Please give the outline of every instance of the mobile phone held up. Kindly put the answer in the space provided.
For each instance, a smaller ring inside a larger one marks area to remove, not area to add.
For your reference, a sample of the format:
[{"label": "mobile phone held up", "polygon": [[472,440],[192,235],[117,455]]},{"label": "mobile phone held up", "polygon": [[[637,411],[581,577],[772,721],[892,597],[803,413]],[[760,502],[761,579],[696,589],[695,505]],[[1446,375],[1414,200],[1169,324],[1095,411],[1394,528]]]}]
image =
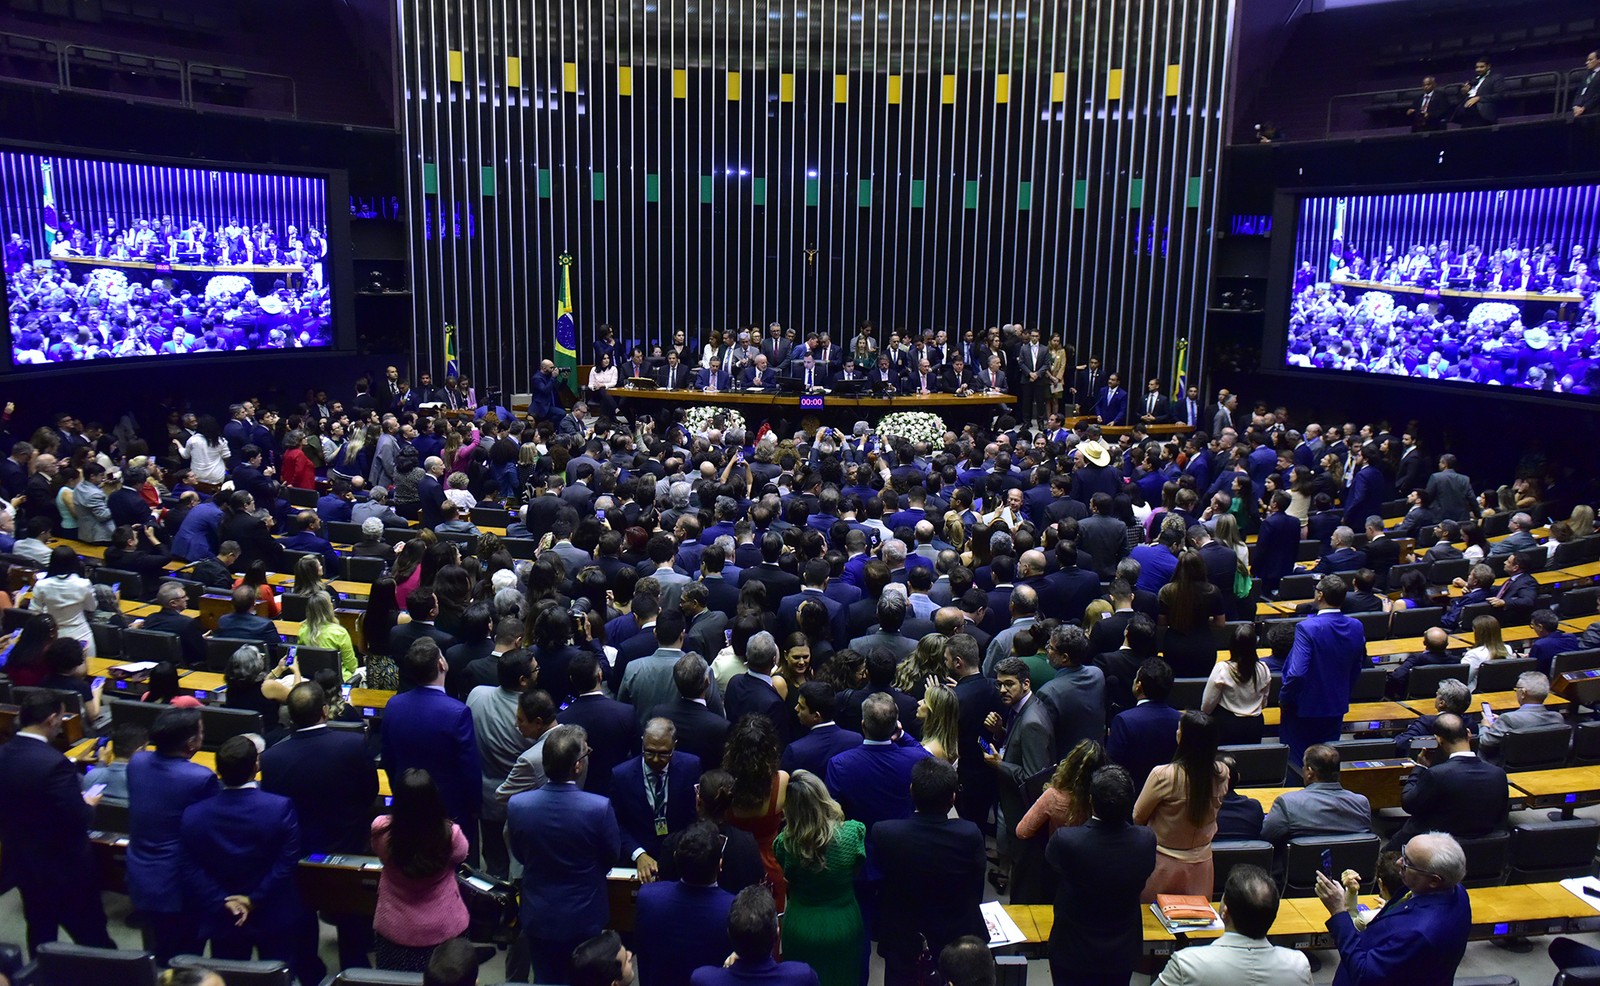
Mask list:
[{"label": "mobile phone held up", "polygon": [[1323,873],[1331,879],[1337,882],[1338,878],[1334,871],[1334,863],[1332,849],[1323,849],[1320,855],[1320,868]]}]

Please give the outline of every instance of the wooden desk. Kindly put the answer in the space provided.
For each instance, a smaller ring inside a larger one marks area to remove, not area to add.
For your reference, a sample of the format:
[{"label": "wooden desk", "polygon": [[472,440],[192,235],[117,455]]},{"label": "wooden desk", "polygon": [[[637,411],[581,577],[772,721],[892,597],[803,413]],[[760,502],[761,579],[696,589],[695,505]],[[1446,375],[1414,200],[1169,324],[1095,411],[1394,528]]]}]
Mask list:
[{"label": "wooden desk", "polygon": [[1580,633],[1595,623],[1600,620],[1600,614],[1593,614],[1585,616],[1576,617],[1562,621],[1559,626],[1561,630],[1571,633]]},{"label": "wooden desk", "polygon": [[[766,407],[799,409],[801,395],[773,392],[749,393],[734,391],[707,395],[698,391],[678,389],[631,390],[622,385],[609,391],[613,399],[690,406],[713,406]],[[949,394],[903,395],[893,398],[843,396],[831,394],[822,395],[826,410],[855,408],[885,411],[898,410],[939,411],[945,409],[984,407],[1013,404],[1017,398],[1003,394],[980,394],[964,397]]]},{"label": "wooden desk", "polygon": [[1600,766],[1579,766],[1547,770],[1518,772],[1507,776],[1511,786],[1528,797],[1526,807],[1535,809],[1556,808],[1566,810],[1600,802]]},{"label": "wooden desk", "polygon": [[373,715],[385,709],[388,703],[397,693],[392,691],[361,688],[353,688],[346,704],[364,710],[363,715]]},{"label": "wooden desk", "polygon": [[[1386,701],[1352,704],[1343,721],[1345,725],[1369,724],[1359,731],[1380,730],[1392,725],[1406,723],[1418,716],[1416,712],[1399,703]],[[1276,728],[1280,724],[1281,710],[1276,706],[1266,708],[1263,713],[1264,725]]]},{"label": "wooden desk", "polygon": [[[341,579],[330,580],[329,585],[343,596],[351,596],[365,598],[371,593],[372,583],[345,580]],[[293,586],[294,578],[291,574],[274,573],[268,575],[268,582],[273,586],[286,589]]]}]

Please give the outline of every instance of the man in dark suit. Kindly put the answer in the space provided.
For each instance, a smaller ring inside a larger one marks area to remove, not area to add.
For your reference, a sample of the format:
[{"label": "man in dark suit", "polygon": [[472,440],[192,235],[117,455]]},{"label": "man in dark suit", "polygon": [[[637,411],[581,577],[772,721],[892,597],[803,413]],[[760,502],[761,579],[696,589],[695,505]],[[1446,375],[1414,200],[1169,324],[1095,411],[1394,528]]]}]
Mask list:
[{"label": "man in dark suit", "polygon": [[984,895],[985,849],[983,834],[973,822],[947,817],[956,799],[958,780],[956,768],[939,758],[921,759],[912,769],[911,796],[915,811],[911,818],[884,820],[873,827],[869,836],[874,858],[883,878],[878,938],[880,955],[885,959],[885,986],[917,986],[916,963],[924,945],[933,954],[962,935],[986,935],[980,907]]},{"label": "man in dark suit", "polygon": [[691,379],[689,369],[681,363],[678,353],[674,350],[668,352],[665,365],[655,373],[656,384],[663,389],[683,389],[689,386]]},{"label": "man in dark suit", "polygon": [[1093,558],[1095,576],[1108,580],[1114,575],[1117,563],[1128,554],[1126,526],[1111,514],[1114,502],[1113,495],[1098,491],[1089,497],[1090,516],[1076,523],[1078,534],[1077,546]]},{"label": "man in dark suit", "polygon": [[610,798],[620,831],[623,854],[631,859],[646,883],[655,877],[662,841],[669,833],[687,828],[696,818],[694,787],[701,773],[701,761],[694,755],[676,750],[676,727],[670,719],[656,718],[647,721],[642,737],[642,754],[619,765],[613,769]]},{"label": "man in dark suit", "polygon": [[820,776],[825,774],[828,761],[836,754],[861,746],[863,738],[860,733],[840,727],[835,720],[837,702],[833,685],[816,679],[801,685],[794,713],[800,734],[784,748],[780,768],[790,773],[803,769]]},{"label": "man in dark suit", "polygon": [[976,378],[970,366],[962,356],[956,354],[950,361],[949,365],[943,368],[939,387],[942,392],[954,394],[965,394],[977,386]]},{"label": "man in dark suit", "polygon": [[1020,423],[1027,424],[1037,418],[1038,407],[1048,395],[1049,383],[1047,375],[1052,359],[1048,347],[1041,342],[1039,329],[1033,328],[1028,331],[1027,341],[1017,347],[1015,364],[1019,397],[1016,414]]},{"label": "man in dark suit", "polygon": [[766,716],[776,729],[781,743],[787,743],[793,735],[793,722],[784,698],[776,691],[772,678],[778,655],[778,646],[770,633],[763,631],[751,637],[746,648],[746,673],[734,675],[730,681],[723,699],[728,722],[736,722],[745,715],[756,714]]},{"label": "man in dark suit", "polygon": [[[591,651],[581,650],[568,664],[569,684],[576,696],[558,715],[559,724],[583,727],[590,738],[590,768],[584,779],[583,790],[609,797],[612,769],[637,753],[639,732],[634,711],[629,705],[609,697],[602,690],[600,665]],[[643,634],[654,643],[654,633]]]},{"label": "man in dark suit", "polygon": [[0,748],[0,845],[0,885],[17,887],[21,893],[29,952],[36,955],[39,944],[57,941],[58,928],[64,928],[77,945],[100,948],[116,948],[108,933],[99,887],[99,876],[87,834],[93,823],[93,807],[101,795],[85,795],[80,788],[80,773],[53,745],[60,731],[64,710],[57,695],[38,691],[23,699],[16,717],[17,734]]},{"label": "man in dark suit", "polygon": [[729,720],[708,707],[705,697],[709,683],[709,666],[698,653],[690,652],[679,658],[674,668],[673,676],[679,697],[672,702],[657,705],[649,715],[670,720],[676,726],[676,744],[683,751],[699,759],[702,764],[720,764],[726,736],[730,727]]},{"label": "man in dark suit", "polygon": [[1079,414],[1089,414],[1095,400],[1103,386],[1105,376],[1098,357],[1090,356],[1084,366],[1076,370],[1068,381],[1068,403],[1076,405]]},{"label": "man in dark suit", "polygon": [[1162,395],[1160,381],[1152,377],[1147,383],[1146,392],[1140,400],[1137,418],[1138,422],[1146,426],[1172,423],[1169,401]]},{"label": "man in dark suit", "polygon": [[1093,970],[1099,982],[1126,982],[1142,957],[1143,938],[1140,900],[1143,888],[1156,867],[1156,839],[1149,827],[1130,824],[1136,788],[1123,768],[1113,765],[1095,770],[1090,787],[1092,816],[1084,825],[1059,827],[1046,845],[1046,859],[1058,878],[1055,905],[1056,921],[1049,938],[1049,958],[1052,975],[1058,981],[1070,981],[1086,970]]},{"label": "man in dark suit", "polygon": [[193,915],[185,910],[181,876],[182,840],[180,834],[182,814],[190,805],[214,796],[221,789],[215,773],[191,760],[201,747],[201,722],[199,709],[168,708],[158,716],[149,733],[155,751],[141,751],[133,756],[128,767],[130,841],[127,856],[127,882],[130,899],[145,921],[150,949],[163,964],[174,955],[198,951],[202,943],[196,932]]},{"label": "man in dark suit", "polygon": [[[301,854],[363,854],[369,851],[371,817],[379,787],[376,769],[362,734],[331,729],[326,726],[326,693],[315,682],[302,682],[291,690],[286,704],[294,732],[261,754],[261,789],[292,801],[299,821]],[[338,930],[341,968],[364,966],[371,939],[371,918],[336,913],[328,917]]]},{"label": "man in dark suit", "polygon": [[846,639],[847,626],[845,605],[825,594],[832,567],[824,558],[811,558],[804,563],[801,569],[803,584],[799,592],[781,598],[776,609],[780,616],[780,625],[786,633],[797,630],[796,612],[801,602],[809,600],[822,605],[828,614],[831,635],[837,646]]},{"label": "man in dark suit", "polygon": [[441,653],[456,645],[455,637],[433,625],[438,611],[437,598],[429,587],[418,587],[408,596],[406,608],[411,620],[397,625],[391,633],[391,646],[390,655],[399,668],[401,689],[405,691],[419,684],[406,676],[405,656],[413,644],[422,639],[432,640]]},{"label": "man in dark suit", "polygon": [[1317,574],[1330,574],[1336,572],[1353,571],[1367,566],[1368,560],[1365,552],[1353,548],[1354,532],[1349,526],[1341,526],[1334,531],[1331,538],[1331,550],[1322,556],[1312,571]]},{"label": "man in dark suit", "polygon": [[[701,575],[700,582],[706,590],[707,596],[705,604],[706,608],[731,620],[736,613],[740,590],[737,584],[724,576],[724,571],[729,560],[722,548],[715,545],[709,545],[701,552],[700,563]],[[716,655],[705,655],[709,660]]]},{"label": "man in dark suit", "polygon": [[719,357],[713,356],[709,368],[700,370],[696,377],[694,385],[695,389],[705,392],[720,392],[725,393],[733,389],[734,383],[731,373],[723,369]]},{"label": "man in dark suit", "polygon": [[1600,50],[1594,50],[1587,54],[1585,61],[1585,73],[1578,85],[1572,100],[1572,112],[1574,119],[1600,111]]},{"label": "man in dark suit", "polygon": [[262,960],[283,960],[301,983],[319,982],[327,968],[317,954],[316,918],[302,907],[294,876],[302,851],[297,814],[290,799],[260,790],[255,782],[259,757],[252,737],[234,736],[224,742],[215,759],[223,789],[214,797],[190,805],[183,813],[180,832],[183,844],[185,886],[195,911],[200,938],[210,941],[213,958],[249,961],[258,950]]},{"label": "man in dark suit", "polygon": [[219,618],[214,639],[234,639],[258,642],[262,644],[275,644],[281,642],[281,637],[273,621],[255,614],[254,609],[258,602],[257,590],[250,586],[242,585],[232,590],[232,612]]},{"label": "man in dark suit", "polygon": [[1254,567],[1256,575],[1262,579],[1263,591],[1275,594],[1282,578],[1293,572],[1301,538],[1301,523],[1287,512],[1292,502],[1290,494],[1281,490],[1274,493],[1269,505],[1269,513],[1263,518],[1258,536]]},{"label": "man in dark suit", "polygon": [[[862,822],[870,832],[875,823],[889,818],[909,818],[912,813],[910,775],[917,762],[931,755],[902,730],[897,708],[891,697],[875,693],[863,701],[862,745],[835,755],[828,763],[823,780],[839,802],[847,817]],[[876,880],[876,875],[869,856],[868,880]]]},{"label": "man in dark suit", "polygon": [[808,391],[827,387],[831,379],[830,369],[827,364],[816,359],[809,353],[802,358],[792,360],[789,365],[788,376],[801,382],[802,387]]},{"label": "man in dark suit", "polygon": [[1173,671],[1165,661],[1152,656],[1141,663],[1133,682],[1132,689],[1136,704],[1118,714],[1111,721],[1106,748],[1107,756],[1127,770],[1136,788],[1142,790],[1149,773],[1157,766],[1170,762],[1176,750],[1176,730],[1181,714],[1165,703],[1173,681]]},{"label": "man in dark suit", "polygon": [[687,983],[694,969],[704,966],[719,966],[732,949],[726,926],[735,895],[717,885],[725,841],[714,823],[703,821],[692,824],[673,843],[675,881],[661,880],[638,887],[634,942],[639,956],[639,986],[676,986]]},{"label": "man in dark suit", "polygon": [[169,581],[161,584],[155,596],[159,611],[146,617],[142,629],[176,635],[180,642],[182,658],[185,665],[192,668],[203,668],[206,663],[206,647],[203,630],[198,620],[183,614],[188,598],[186,589],[179,582]]},{"label": "man in dark suit", "polygon": [[752,579],[765,584],[769,602],[783,599],[800,591],[801,583],[798,576],[781,568],[779,562],[785,546],[783,536],[775,531],[769,531],[760,538],[761,563],[741,572],[741,586]]},{"label": "man in dark suit", "polygon": [[1101,423],[1108,425],[1120,425],[1124,423],[1128,408],[1128,392],[1120,387],[1120,379],[1117,373],[1109,373],[1106,378],[1107,383],[1097,394],[1092,413],[1100,419]]},{"label": "man in dark suit", "polygon": [[1527,624],[1536,604],[1538,592],[1537,582],[1530,572],[1536,567],[1544,552],[1536,550],[1511,554],[1506,557],[1504,564],[1505,581],[1485,601],[1498,611],[1500,622],[1506,626],[1522,626]]},{"label": "man in dark suit", "polygon": [[415,767],[427,770],[435,780],[448,813],[467,835],[472,848],[468,861],[475,859],[478,832],[477,819],[482,798],[480,766],[476,736],[470,711],[465,704],[447,695],[442,687],[448,667],[438,645],[431,639],[417,639],[402,657],[401,676],[414,682],[417,687],[394,696],[386,707],[382,735],[382,761],[393,788],[398,786],[406,771]]},{"label": "man in dark suit", "polygon": [[693,582],[684,586],[680,595],[680,608],[686,618],[685,648],[713,660],[725,644],[725,633],[729,619],[726,615],[708,608],[709,590],[703,583]]},{"label": "man in dark suit", "polygon": [[1412,101],[1406,114],[1413,132],[1427,132],[1445,129],[1451,108],[1445,93],[1437,89],[1435,77],[1430,75],[1423,78],[1421,91]]},{"label": "man in dark suit", "polygon": [[443,505],[446,501],[442,480],[446,468],[441,458],[432,455],[424,463],[425,475],[418,481],[419,507],[419,515],[422,527],[432,530],[443,522]]},{"label": "man in dark suit", "polygon": [[1362,931],[1357,931],[1347,910],[1346,888],[1323,873],[1317,873],[1316,891],[1330,915],[1327,924],[1338,946],[1341,972],[1334,978],[1341,986],[1373,983],[1450,984],[1464,955],[1472,923],[1472,910],[1467,891],[1460,884],[1466,873],[1466,856],[1460,844],[1450,835],[1433,832],[1403,842],[1400,873],[1406,892],[1394,898]]},{"label": "man in dark suit", "polygon": [[1469,629],[1463,625],[1464,613],[1467,607],[1486,602],[1494,591],[1495,572],[1488,566],[1480,563],[1472,566],[1466,579],[1458,578],[1452,579],[1452,587],[1462,590],[1462,594],[1452,600],[1439,620],[1439,626],[1450,632]]},{"label": "man in dark suit", "polygon": [[[985,751],[985,761],[999,773],[1000,832],[999,851],[1010,862],[1009,891],[1012,902],[1038,904],[1049,901],[1049,886],[1043,862],[1044,839],[1021,839],[1016,832],[1016,825],[1044,787],[1044,772],[1055,763],[1054,723],[1050,706],[1032,693],[1028,666],[1021,658],[1009,657],[996,664],[996,678],[1001,697],[1011,712],[1011,723],[1005,731],[1005,743],[998,753]],[[1002,716],[991,713],[985,724],[998,736]]]},{"label": "man in dark suit", "polygon": [[[778,915],[771,890],[764,886],[753,886],[744,889],[736,896],[728,918],[729,939],[733,947],[733,960],[726,965],[719,963],[696,969],[689,981],[692,986],[819,986],[818,974],[804,962],[774,960],[773,956],[778,940]],[[625,986],[629,979],[617,979],[617,986]]]},{"label": "man in dark suit", "polygon": [[1099,742],[1106,733],[1106,684],[1103,670],[1089,663],[1089,638],[1080,627],[1063,623],[1053,630],[1046,645],[1048,659],[1055,676],[1042,684],[1035,695],[1052,714],[1054,747],[1052,756],[1058,760],[1064,757],[1085,738]]},{"label": "man in dark suit", "polygon": [[1380,587],[1388,587],[1391,568],[1399,562],[1401,551],[1399,543],[1389,536],[1381,517],[1374,515],[1365,519],[1365,531],[1368,541],[1362,550],[1366,557],[1366,565],[1356,567],[1371,567],[1376,577],[1376,585]]},{"label": "man in dark suit", "polygon": [[769,365],[769,359],[765,353],[758,353],[750,365],[744,369],[741,376],[740,385],[747,389],[774,390],[778,376],[777,370]]},{"label": "man in dark suit", "polygon": [[561,725],[546,733],[542,763],[549,782],[541,787],[512,796],[507,806],[507,839],[513,855],[522,865],[520,922],[529,948],[534,982],[572,983],[572,956],[577,945],[598,934],[610,918],[606,874],[619,858],[621,843],[617,818],[606,798],[579,789],[588,764],[586,734],[582,727]]},{"label": "man in dark suit", "polygon": [[1502,89],[1502,77],[1493,71],[1488,57],[1479,57],[1476,62],[1474,79],[1460,86],[1461,99],[1453,116],[1454,122],[1463,127],[1491,126],[1499,122],[1498,104]]},{"label": "man in dark suit", "polygon": [[984,826],[998,795],[998,774],[986,765],[979,738],[988,736],[983,724],[988,715],[1002,711],[1003,704],[993,681],[982,673],[980,652],[975,639],[965,634],[955,634],[946,642],[945,657],[948,672],[956,682],[955,689],[958,706],[958,766],[961,784],[957,802],[957,812],[960,817]]},{"label": "man in dark suit", "polygon": [[1446,832],[1461,838],[1473,838],[1505,830],[1508,810],[1507,774],[1501,767],[1483,760],[1471,751],[1471,736],[1461,716],[1442,712],[1435,717],[1432,733],[1438,740],[1437,749],[1416,751],[1424,767],[1412,771],[1402,782],[1402,806],[1410,816],[1389,843],[1388,848],[1399,848],[1415,835],[1428,832]]}]

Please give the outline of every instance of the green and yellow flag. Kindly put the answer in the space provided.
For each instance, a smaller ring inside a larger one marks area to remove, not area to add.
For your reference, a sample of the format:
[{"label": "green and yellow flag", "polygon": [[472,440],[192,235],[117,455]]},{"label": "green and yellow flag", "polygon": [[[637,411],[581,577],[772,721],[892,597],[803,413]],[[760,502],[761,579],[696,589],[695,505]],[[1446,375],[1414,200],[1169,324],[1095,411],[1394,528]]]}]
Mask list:
[{"label": "green and yellow flag", "polygon": [[558,368],[568,368],[567,383],[572,393],[576,396],[579,391],[577,346],[570,278],[574,257],[569,253],[561,253],[558,258],[557,308],[555,330],[555,352],[553,361]]}]

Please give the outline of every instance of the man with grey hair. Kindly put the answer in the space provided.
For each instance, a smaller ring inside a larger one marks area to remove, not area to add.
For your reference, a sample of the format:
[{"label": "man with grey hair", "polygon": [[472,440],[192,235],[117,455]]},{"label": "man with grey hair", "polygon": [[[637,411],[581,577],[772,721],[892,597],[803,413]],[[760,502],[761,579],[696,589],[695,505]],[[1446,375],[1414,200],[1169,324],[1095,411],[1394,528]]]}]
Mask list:
[{"label": "man with grey hair", "polygon": [[1055,725],[1055,759],[1060,760],[1082,740],[1090,739],[1101,742],[1106,730],[1105,676],[1102,669],[1087,662],[1090,655],[1089,637],[1082,628],[1072,624],[1060,624],[1053,630],[1046,646],[1047,659],[1055,671],[1055,677],[1043,684],[1036,695],[1052,711]]},{"label": "man with grey hair", "polygon": [[751,637],[745,650],[746,671],[733,677],[728,684],[725,697],[726,717],[729,722],[736,722],[745,715],[756,714],[766,716],[777,730],[782,742],[786,743],[793,737],[794,725],[788,705],[775,688],[773,676],[779,652],[776,640],[769,632],[761,631]]},{"label": "man with grey hair", "polygon": [[918,641],[903,635],[901,630],[910,612],[909,602],[898,586],[886,587],[877,602],[876,609],[878,624],[867,633],[849,640],[849,648],[864,656],[871,648],[883,648],[893,653],[897,660],[903,660],[916,650]]},{"label": "man with grey hair", "polygon": [[696,821],[696,786],[702,770],[700,758],[677,748],[677,731],[673,720],[655,716],[647,721],[642,732],[641,755],[617,765],[613,770],[610,797],[617,818],[623,851],[634,861],[641,882],[654,882],[665,836],[685,829]]},{"label": "man with grey hair", "polygon": [[1519,675],[1514,692],[1518,708],[1500,715],[1486,711],[1479,746],[1481,755],[1490,760],[1498,759],[1501,745],[1508,735],[1533,731],[1571,729],[1560,713],[1544,704],[1550,693],[1550,684],[1547,676],[1537,671],[1530,671]]},{"label": "man with grey hair", "polygon": [[1347,526],[1340,526],[1334,530],[1330,538],[1330,551],[1322,556],[1312,571],[1317,574],[1328,574],[1338,572],[1351,572],[1367,567],[1367,557],[1365,553],[1353,547],[1355,535],[1353,530]]},{"label": "man with grey hair", "polygon": [[[829,759],[824,778],[826,786],[839,802],[847,817],[862,822],[869,832],[876,822],[894,818],[902,819],[912,817],[911,776],[916,764],[932,755],[902,730],[896,703],[890,694],[875,691],[861,701],[862,745],[839,753]],[[864,877],[869,884],[879,879],[876,869],[869,863]]]},{"label": "man with grey hair", "polygon": [[1464,722],[1468,720],[1467,711],[1471,702],[1472,693],[1465,683],[1448,677],[1440,681],[1435,696],[1435,715],[1420,715],[1408,723],[1405,731],[1395,738],[1397,753],[1401,756],[1408,756],[1411,752],[1411,744],[1420,737],[1432,735],[1433,724],[1437,714],[1448,713],[1463,717]]},{"label": "man with grey hair", "polygon": [[356,502],[352,507],[351,522],[363,525],[368,519],[377,519],[380,523],[380,527],[406,527],[409,523],[390,506],[388,491],[385,487],[374,487],[368,495],[368,499]]},{"label": "man with grey hair", "polygon": [[420,525],[432,531],[443,521],[442,508],[446,500],[444,493],[443,478],[445,468],[443,460],[437,456],[430,456],[425,460],[423,467],[425,474],[418,482],[417,487],[420,504]]},{"label": "man with grey hair", "polygon": [[889,567],[892,581],[904,584],[909,576],[906,569],[907,547],[905,543],[897,538],[891,538],[883,542],[880,553],[883,561]]},{"label": "man with grey hair", "polygon": [[1391,902],[1363,931],[1357,931],[1348,909],[1348,886],[1360,886],[1361,876],[1347,869],[1337,881],[1318,871],[1315,890],[1330,914],[1327,924],[1336,941],[1341,960],[1336,980],[1344,986],[1375,986],[1395,983],[1450,984],[1464,953],[1472,921],[1471,907],[1466,890],[1460,885],[1466,873],[1466,854],[1453,836],[1435,832],[1416,835],[1406,842],[1400,856],[1401,879],[1409,892]]},{"label": "man with grey hair", "polygon": [[986,675],[993,676],[995,665],[1011,655],[1013,639],[1024,629],[1037,623],[1038,597],[1036,590],[1027,585],[1017,585],[1010,594],[1010,608],[1011,624],[993,637],[986,652],[983,670]]},{"label": "man with grey hair", "polygon": [[1517,512],[1511,519],[1509,524],[1511,532],[1508,536],[1492,544],[1489,551],[1490,555],[1509,555],[1539,547],[1539,543],[1532,533],[1535,525],[1531,516],[1524,512]]},{"label": "man with grey hair", "polygon": [[192,668],[203,668],[206,663],[206,646],[202,629],[198,620],[184,614],[188,596],[187,591],[181,583],[174,581],[165,581],[158,588],[156,598],[159,611],[146,617],[142,629],[176,635],[180,640],[183,665]]},{"label": "man with grey hair", "polygon": [[1232,867],[1222,897],[1223,935],[1206,946],[1181,949],[1174,954],[1157,979],[1156,986],[1233,986],[1237,983],[1271,983],[1277,986],[1312,986],[1310,963],[1306,955],[1294,949],[1272,945],[1267,936],[1280,908],[1278,888],[1265,869],[1247,863]]}]

